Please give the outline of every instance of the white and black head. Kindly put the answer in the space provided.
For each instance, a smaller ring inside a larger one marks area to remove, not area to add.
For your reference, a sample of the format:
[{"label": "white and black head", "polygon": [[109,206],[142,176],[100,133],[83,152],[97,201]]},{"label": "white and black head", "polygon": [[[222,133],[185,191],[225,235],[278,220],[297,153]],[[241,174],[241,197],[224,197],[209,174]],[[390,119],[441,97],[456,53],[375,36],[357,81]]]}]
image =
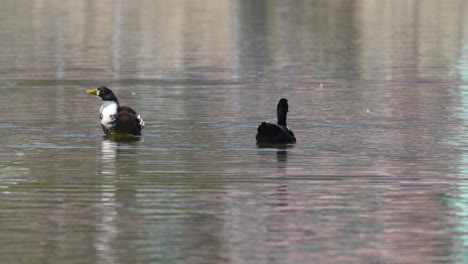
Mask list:
[{"label": "white and black head", "polygon": [[90,94],[96,95],[100,97],[102,101],[109,101],[118,102],[118,99],[110,89],[104,86],[102,86],[92,90],[87,90],[87,93]]}]

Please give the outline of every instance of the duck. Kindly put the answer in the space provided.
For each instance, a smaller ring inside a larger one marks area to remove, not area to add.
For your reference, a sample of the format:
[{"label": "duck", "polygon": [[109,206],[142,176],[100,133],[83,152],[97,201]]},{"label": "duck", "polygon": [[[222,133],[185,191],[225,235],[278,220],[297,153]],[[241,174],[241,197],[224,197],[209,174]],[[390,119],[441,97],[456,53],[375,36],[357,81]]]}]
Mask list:
[{"label": "duck", "polygon": [[277,108],[277,124],[265,122],[262,122],[259,126],[257,130],[256,138],[257,144],[267,143],[271,143],[288,144],[292,144],[296,143],[296,139],[293,131],[289,129],[286,122],[288,110],[288,100],[285,98],[281,98],[278,103]]},{"label": "duck", "polygon": [[87,90],[87,93],[93,95],[100,97],[103,102],[99,110],[100,116],[100,123],[104,133],[108,136],[126,135],[137,136],[141,136],[141,131],[146,124],[140,114],[139,114],[131,108],[126,106],[121,106],[118,99],[115,95],[112,90],[104,86],[97,87],[99,88]]}]

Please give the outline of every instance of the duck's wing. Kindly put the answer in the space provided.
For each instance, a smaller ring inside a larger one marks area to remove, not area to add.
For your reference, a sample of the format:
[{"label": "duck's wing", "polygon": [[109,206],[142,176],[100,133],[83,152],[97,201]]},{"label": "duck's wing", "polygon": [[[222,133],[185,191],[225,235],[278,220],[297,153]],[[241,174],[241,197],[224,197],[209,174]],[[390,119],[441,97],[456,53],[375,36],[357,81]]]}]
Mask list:
[{"label": "duck's wing", "polygon": [[270,138],[274,137],[279,134],[287,132],[285,130],[285,129],[280,126],[279,125],[266,122],[262,122],[258,128],[257,130],[259,135],[263,136],[264,137]]},{"label": "duck's wing", "polygon": [[288,135],[289,133],[288,142],[292,143],[296,143],[296,139],[294,134],[292,130],[288,129]]},{"label": "duck's wing", "polygon": [[261,142],[282,143],[295,143],[296,141],[295,137],[292,131],[287,128],[287,127],[275,124],[264,122],[257,128],[258,134],[257,132],[256,138],[257,142]]},{"label": "duck's wing", "polygon": [[132,108],[126,106],[122,106],[118,108],[116,130],[136,135],[141,135],[141,128],[142,130],[145,124],[143,120],[139,114],[135,112]]}]

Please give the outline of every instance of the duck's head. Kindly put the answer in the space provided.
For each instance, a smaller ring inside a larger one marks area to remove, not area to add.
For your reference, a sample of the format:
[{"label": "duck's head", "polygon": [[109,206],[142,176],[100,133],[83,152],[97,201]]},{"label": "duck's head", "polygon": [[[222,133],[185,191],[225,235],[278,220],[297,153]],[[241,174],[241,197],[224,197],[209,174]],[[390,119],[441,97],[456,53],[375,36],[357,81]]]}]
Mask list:
[{"label": "duck's head", "polygon": [[285,98],[281,98],[277,106],[277,112],[280,113],[286,114],[288,111],[288,100]]},{"label": "duck's head", "polygon": [[278,124],[283,126],[287,127],[286,121],[286,117],[288,112],[288,100],[285,98],[281,98],[277,106],[277,112]]},{"label": "duck's head", "polygon": [[117,102],[118,100],[117,98],[112,91],[108,88],[104,86],[102,86],[95,89],[87,90],[87,93],[90,94],[99,96],[103,101],[113,101]]}]

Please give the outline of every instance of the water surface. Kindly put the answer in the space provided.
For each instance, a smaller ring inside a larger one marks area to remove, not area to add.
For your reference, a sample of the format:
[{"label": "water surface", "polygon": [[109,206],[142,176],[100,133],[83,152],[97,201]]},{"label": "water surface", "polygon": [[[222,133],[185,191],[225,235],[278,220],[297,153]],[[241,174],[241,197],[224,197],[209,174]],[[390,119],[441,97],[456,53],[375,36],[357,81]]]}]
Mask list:
[{"label": "water surface", "polygon": [[[463,1],[304,1],[131,1],[19,1],[5,1],[0,11],[0,165],[0,254],[4,263],[465,263],[468,259],[468,207],[466,129],[468,102],[468,63],[467,4]],[[140,141],[120,142],[104,139],[98,121],[99,100],[84,91],[102,85],[112,88],[123,104],[131,106],[145,118],[146,126]],[[255,145],[255,130],[262,120],[274,120],[277,101],[284,96],[290,101],[288,123],[299,141],[295,146],[260,148]]]}]

